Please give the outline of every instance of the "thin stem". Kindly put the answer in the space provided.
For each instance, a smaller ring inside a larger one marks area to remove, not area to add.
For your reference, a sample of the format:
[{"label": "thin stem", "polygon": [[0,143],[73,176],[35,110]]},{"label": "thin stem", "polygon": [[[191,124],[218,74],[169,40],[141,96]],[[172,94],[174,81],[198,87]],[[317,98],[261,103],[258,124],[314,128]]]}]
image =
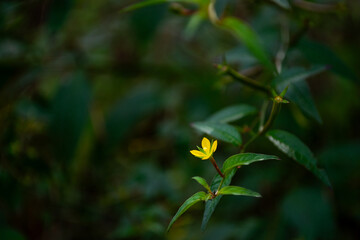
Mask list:
[{"label": "thin stem", "polygon": [[289,44],[289,27],[287,22],[285,21],[284,20],[281,26],[281,37],[282,43],[279,50],[276,55],[275,59],[275,63],[278,73],[280,74],[282,70],[282,64],[284,59],[285,59]]},{"label": "thin stem", "polygon": [[[221,188],[224,182],[225,178],[222,178],[222,179],[219,185],[217,191],[216,189],[215,196],[216,196],[218,192]],[[241,166],[236,167],[239,169]]]},{"label": "thin stem", "polygon": [[242,148],[241,153],[245,152],[245,151],[249,144],[250,144],[254,141],[260,136],[262,135],[270,128],[274,121],[279,111],[280,107],[280,103],[276,101],[273,101],[272,109],[269,117],[267,121],[264,126],[259,130],[257,134],[252,137]]},{"label": "thin stem", "polygon": [[261,107],[260,114],[260,122],[258,131],[260,131],[263,127],[265,122],[266,112],[267,109],[269,104],[269,101],[264,101],[264,102]]},{"label": "thin stem", "polygon": [[274,101],[273,102],[272,109],[269,118],[262,129],[260,130],[259,135],[261,135],[265,133],[272,125],[280,109],[280,105],[281,103]]},{"label": "thin stem", "polygon": [[216,192],[214,193],[217,194],[218,192],[221,188],[223,184],[225,178],[222,178],[222,179]]},{"label": "thin stem", "polygon": [[224,178],[224,176],[220,169],[219,168],[214,158],[211,156],[210,160],[213,165],[221,177]]},{"label": "thin stem", "polygon": [[228,66],[224,66],[224,70],[223,68],[224,73],[228,74],[229,75],[235,79],[248,86],[255,89],[265,93],[266,94],[270,96],[272,95],[270,87],[264,85],[244,75],[240,73]]},{"label": "thin stem", "polygon": [[[271,96],[271,90],[269,87],[265,86],[258,82],[248,77],[250,75],[256,75],[262,72],[263,71],[263,67],[259,65],[252,68],[246,70],[246,75],[239,73],[228,66],[220,65],[215,64],[219,69],[223,71],[224,74],[227,74],[231,76],[237,80],[252,88],[257,89],[265,93],[270,96]],[[296,46],[299,41],[302,37],[308,30],[310,26],[310,22],[309,19],[305,19],[302,28],[297,32],[293,35],[289,37],[288,44],[287,48],[290,48]],[[203,61],[203,59],[199,57],[199,61]],[[275,2],[272,0],[267,0],[270,2]],[[189,53],[192,54],[192,52]],[[199,56],[194,56],[197,57]]]}]

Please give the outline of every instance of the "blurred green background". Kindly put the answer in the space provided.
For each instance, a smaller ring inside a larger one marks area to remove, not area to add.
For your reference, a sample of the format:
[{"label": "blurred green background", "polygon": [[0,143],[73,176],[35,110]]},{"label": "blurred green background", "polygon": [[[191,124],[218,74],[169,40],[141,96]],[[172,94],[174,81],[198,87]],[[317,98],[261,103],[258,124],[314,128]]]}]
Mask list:
[{"label": "blurred green background", "polygon": [[[304,116],[294,104],[285,105],[275,123],[275,127],[294,133],[309,146],[328,173],[334,189],[328,188],[309,172],[279,152],[265,139],[259,139],[249,148],[250,152],[277,154],[283,161],[265,162],[242,168],[233,180],[233,184],[253,189],[264,196],[260,199],[225,196],[218,206],[205,232],[200,230],[204,204],[197,204],[178,220],[168,234],[164,234],[167,225],[183,201],[201,188],[191,177],[202,176],[210,182],[215,173],[209,161],[201,161],[190,155],[189,150],[200,144],[202,136],[190,127],[191,122],[203,120],[216,111],[232,104],[246,103],[259,108],[266,97],[219,74],[213,66],[225,52],[229,63],[241,70],[258,64],[244,47],[229,34],[213,26],[207,19],[195,29],[188,27],[189,17],[170,12],[168,4],[149,7],[129,13],[120,13],[121,9],[135,1],[115,0],[106,1],[98,0],[1,0],[0,5],[0,148],[0,240],[42,239],[215,239],[360,239],[360,128],[360,90],[359,85],[360,67],[360,1],[315,0],[315,4],[336,4],[336,10],[325,12],[308,11],[294,5],[297,1],[276,0],[272,1],[220,1],[216,6],[217,12],[238,17],[249,23],[260,37],[267,50],[274,56],[280,47],[281,27],[285,24],[293,34],[307,21],[309,28],[294,47],[290,48],[284,63],[285,68],[323,64],[331,66],[330,70],[307,80],[322,120],[322,124]],[[215,157],[220,164],[228,157],[240,150],[220,141]],[[292,6],[285,11],[272,2]]]}]

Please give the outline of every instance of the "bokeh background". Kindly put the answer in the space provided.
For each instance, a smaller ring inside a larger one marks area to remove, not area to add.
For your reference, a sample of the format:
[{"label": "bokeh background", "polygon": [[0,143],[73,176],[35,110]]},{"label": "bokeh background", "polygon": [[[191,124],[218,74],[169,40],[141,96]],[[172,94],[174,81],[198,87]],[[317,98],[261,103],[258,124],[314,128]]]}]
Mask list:
[{"label": "bokeh background", "polygon": [[[273,127],[288,130],[304,141],[313,151],[321,164],[327,171],[334,188],[330,190],[308,171],[276,150],[266,139],[258,139],[248,150],[252,152],[279,155],[283,160],[255,164],[241,168],[232,183],[260,192],[264,197],[260,199],[226,196],[219,204],[204,233],[200,229],[204,205],[196,204],[176,222],[169,233],[164,234],[168,223],[183,201],[202,188],[190,177],[202,176],[210,182],[215,173],[209,161],[200,161],[189,154],[189,150],[200,144],[202,135],[190,127],[192,122],[201,121],[216,111],[232,104],[246,103],[259,108],[266,97],[226,77],[221,76],[213,66],[225,52],[229,63],[241,71],[257,64],[255,60],[233,36],[215,27],[207,20],[202,21],[198,28],[188,26],[189,16],[173,13],[169,4],[153,6],[128,13],[120,13],[121,9],[135,1],[115,0],[1,0],[0,8],[0,240],[115,239],[360,239],[360,128],[360,90],[359,85],[360,67],[360,1],[315,0],[315,4],[330,4],[334,8],[304,10],[300,1],[222,1],[216,5],[217,13],[239,17],[249,23],[260,37],[268,52],[274,56],[280,47],[282,26],[287,25],[293,35],[306,22],[308,29],[288,52],[283,67],[304,66],[321,63],[332,67],[328,70],[308,79],[310,89],[322,120],[322,124],[303,115],[294,104],[285,104]],[[228,157],[240,150],[221,141],[215,156],[220,164]],[[277,4],[288,4],[292,9],[284,11]]]}]

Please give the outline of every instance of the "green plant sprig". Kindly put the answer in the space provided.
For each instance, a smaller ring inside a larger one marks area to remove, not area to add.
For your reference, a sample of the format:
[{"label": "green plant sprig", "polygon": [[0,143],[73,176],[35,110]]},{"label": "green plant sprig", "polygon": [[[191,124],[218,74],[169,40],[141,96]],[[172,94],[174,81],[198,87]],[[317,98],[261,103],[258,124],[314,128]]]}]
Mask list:
[{"label": "green plant sprig", "polygon": [[[236,195],[260,197],[260,194],[238,186],[230,186],[232,178],[240,167],[256,162],[267,160],[279,160],[277,156],[246,152],[247,147],[261,136],[265,136],[278,149],[310,171],[322,181],[329,186],[331,185],[325,171],[317,167],[317,162],[310,149],[300,140],[295,136],[283,130],[270,130],[283,104],[290,103],[285,97],[288,88],[299,87],[297,84],[308,77],[321,72],[322,68],[302,72],[297,71],[294,75],[285,77],[281,74],[283,58],[275,60],[269,55],[255,31],[246,23],[240,19],[232,17],[219,17],[215,10],[215,0],[146,0],[123,9],[125,12],[156,4],[167,3],[179,3],[183,2],[198,5],[197,10],[185,15],[192,16],[186,31],[187,36],[193,34],[201,21],[208,20],[215,26],[234,35],[258,61],[260,65],[256,66],[256,70],[266,71],[273,78],[270,84],[265,84],[239,72],[227,65],[226,61],[222,64],[216,65],[221,74],[227,75],[257,92],[265,94],[268,99],[259,112],[250,105],[242,104],[227,107],[216,113],[203,122],[198,122],[191,124],[195,129],[216,139],[240,147],[240,153],[231,156],[224,161],[222,168],[218,166],[213,155],[217,148],[217,140],[210,141],[204,137],[202,141],[202,148],[198,147],[198,150],[192,150],[191,154],[203,160],[210,160],[217,173],[210,185],[202,177],[192,177],[208,191],[206,192],[198,192],[185,201],[169,223],[167,230],[169,230],[175,221],[192,206],[199,202],[205,202],[205,209],[202,224],[203,231],[223,195]],[[230,123],[258,112],[260,116],[254,122],[259,124],[258,131],[254,131],[254,125],[248,131],[252,137],[243,143],[240,129],[245,129]],[[281,49],[284,57],[287,50],[296,45],[309,27],[309,23],[306,19],[301,29],[293,35],[287,37],[286,46]],[[313,114],[315,118],[320,119],[307,90],[300,89],[301,93],[296,96],[295,101],[310,103],[310,106],[298,106]],[[272,102],[271,113],[265,122],[269,98]],[[287,12],[292,10],[276,3],[278,8]],[[322,8],[328,5],[315,5]],[[299,8],[307,9],[304,4]]]}]

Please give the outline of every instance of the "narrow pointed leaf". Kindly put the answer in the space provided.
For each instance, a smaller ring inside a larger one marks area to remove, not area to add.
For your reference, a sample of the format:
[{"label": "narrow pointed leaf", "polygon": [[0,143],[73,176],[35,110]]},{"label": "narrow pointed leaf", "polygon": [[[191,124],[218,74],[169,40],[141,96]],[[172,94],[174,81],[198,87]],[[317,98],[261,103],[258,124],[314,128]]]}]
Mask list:
[{"label": "narrow pointed leaf", "polygon": [[280,159],[276,156],[262,154],[250,153],[239,153],[241,154],[237,154],[230,157],[225,161],[223,165],[222,172],[226,175],[234,168],[243,165],[248,165],[254,162],[268,160],[278,160]]},{"label": "narrow pointed leaf", "polygon": [[240,134],[236,128],[230,125],[222,123],[206,122],[197,122],[192,124],[192,126],[196,129],[213,137],[220,140],[233,144],[237,146],[241,145],[242,141],[241,135]]},{"label": "narrow pointed leaf", "polygon": [[180,207],[175,215],[170,222],[168,226],[167,231],[169,231],[169,230],[175,221],[187,210],[192,206],[198,202],[201,201],[205,201],[207,197],[207,194],[204,192],[200,192],[196,193],[186,200],[181,207]]},{"label": "narrow pointed leaf", "polygon": [[273,84],[276,85],[277,90],[280,92],[290,84],[297,82],[306,80],[308,78],[316,75],[327,70],[328,69],[326,66],[322,65],[318,65],[313,67],[309,69],[301,68],[294,68],[286,70],[285,70],[278,76],[273,80]]},{"label": "narrow pointed leaf", "polygon": [[226,123],[238,120],[249,115],[256,113],[256,108],[252,106],[244,104],[238,104],[240,105],[236,105],[228,107],[227,107],[217,112],[211,116],[208,120],[208,121],[215,122]]},{"label": "narrow pointed leaf", "polygon": [[206,18],[202,13],[198,12],[198,13],[193,14],[190,18],[186,27],[184,31],[185,38],[187,39],[191,39],[199,28]]},{"label": "narrow pointed leaf", "polygon": [[325,71],[328,68],[324,66],[316,66],[309,69],[301,68],[295,68],[283,71],[280,75],[273,80],[273,83],[276,87],[279,92],[284,90],[288,85],[289,89],[286,95],[289,100],[297,105],[304,114],[309,117],[312,118],[321,124],[322,122],[320,115],[316,107],[310,92],[310,90],[305,80],[310,77]]},{"label": "narrow pointed leaf", "polygon": [[288,84],[280,94],[281,97],[283,98],[288,90],[289,85]]},{"label": "narrow pointed leaf", "polygon": [[319,169],[317,166],[317,161],[313,155],[311,151],[302,141],[292,134],[282,130],[272,130],[267,133],[268,139],[280,150],[313,173],[316,176],[327,185],[331,187],[331,184],[326,173],[323,169]]},{"label": "narrow pointed leaf", "polygon": [[198,177],[200,176],[194,176],[196,177],[191,178],[195,180],[200,184],[206,189],[210,192],[211,192],[210,187],[204,178]]},{"label": "narrow pointed leaf", "polygon": [[222,22],[221,26],[226,29],[233,33],[247,48],[259,62],[272,72],[276,72],[276,68],[268,55],[265,50],[260,40],[256,34],[251,28],[250,26],[238,19],[231,17],[226,17]]},{"label": "narrow pointed leaf", "polygon": [[347,79],[355,81],[359,80],[357,76],[354,73],[334,51],[324,44],[306,39],[303,39],[299,42],[298,47],[302,54],[313,64],[323,64],[330,66],[330,71],[331,71]]},{"label": "narrow pointed leaf", "polygon": [[[220,195],[215,198],[207,201],[206,200],[205,207],[201,229],[204,231],[207,225],[207,224],[215,210],[216,207],[220,201],[222,197],[222,195]],[[214,178],[211,185],[211,189],[212,191],[216,191],[219,186],[222,179],[222,177],[221,176],[217,174]],[[230,185],[231,181],[237,170],[235,167],[225,178],[223,184],[224,187]]]},{"label": "narrow pointed leaf", "polygon": [[306,116],[311,118],[315,120],[319,123],[322,124],[322,120],[320,115],[317,109],[309,88],[308,84],[304,81],[303,82],[299,82],[291,84],[288,91],[288,95],[287,98],[292,102],[296,104],[304,114]]},{"label": "narrow pointed leaf", "polygon": [[260,197],[262,196],[258,193],[241,187],[235,186],[228,186],[221,188],[218,193],[220,195],[238,195],[249,196],[256,197]]}]

